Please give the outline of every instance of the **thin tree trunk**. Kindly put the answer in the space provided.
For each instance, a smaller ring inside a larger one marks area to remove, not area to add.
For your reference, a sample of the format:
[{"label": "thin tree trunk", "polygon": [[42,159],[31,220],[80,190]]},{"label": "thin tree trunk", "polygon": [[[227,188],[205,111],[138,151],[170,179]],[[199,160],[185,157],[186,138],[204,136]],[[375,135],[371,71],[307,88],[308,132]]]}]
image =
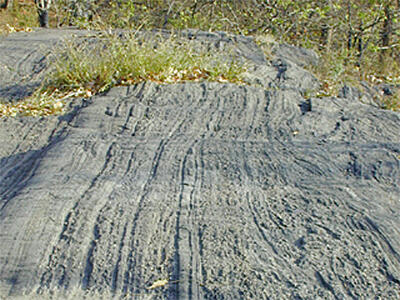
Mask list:
[{"label": "thin tree trunk", "polygon": [[389,6],[387,5],[384,10],[385,16],[385,18],[381,35],[382,43],[382,45],[381,60],[385,58],[388,54],[391,43],[391,39],[393,32],[393,19],[392,12]]},{"label": "thin tree trunk", "polygon": [[[328,23],[324,25],[326,25],[325,31],[326,29],[326,34],[324,42],[325,44],[325,49],[328,53],[331,50],[332,40],[334,28],[335,27]],[[334,12],[334,8],[333,5],[332,0],[329,0],[327,4],[329,6],[330,10],[330,14],[331,16]]]},{"label": "thin tree trunk", "polygon": [[353,41],[354,30],[353,29],[352,22],[351,5],[349,1],[348,3],[347,14],[348,24],[347,41],[347,49],[350,51],[352,49],[353,45],[352,41]]},{"label": "thin tree trunk", "polygon": [[329,25],[328,22],[326,23],[322,23],[320,31],[321,31],[320,44],[320,50],[324,50],[324,51],[328,52],[331,50],[333,31],[333,26]]},{"label": "thin tree trunk", "polygon": [[383,70],[387,70],[388,64],[389,59],[393,52],[390,48],[392,44],[392,37],[394,33],[393,26],[393,12],[387,3],[384,10],[385,18],[381,35],[382,41],[382,50],[380,54],[380,60]]}]

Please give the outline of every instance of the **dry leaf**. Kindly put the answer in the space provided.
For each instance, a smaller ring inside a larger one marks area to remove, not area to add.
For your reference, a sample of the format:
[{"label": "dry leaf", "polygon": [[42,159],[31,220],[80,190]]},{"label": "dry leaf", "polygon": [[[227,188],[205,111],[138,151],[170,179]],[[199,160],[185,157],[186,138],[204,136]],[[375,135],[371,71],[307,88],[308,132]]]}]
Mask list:
[{"label": "dry leaf", "polygon": [[167,283],[168,285],[168,280],[166,279],[162,279],[164,280],[158,280],[153,283],[148,289],[153,289],[165,286]]},{"label": "dry leaf", "polygon": [[53,104],[53,105],[55,109],[61,109],[63,107],[63,103],[60,101],[57,102]]}]

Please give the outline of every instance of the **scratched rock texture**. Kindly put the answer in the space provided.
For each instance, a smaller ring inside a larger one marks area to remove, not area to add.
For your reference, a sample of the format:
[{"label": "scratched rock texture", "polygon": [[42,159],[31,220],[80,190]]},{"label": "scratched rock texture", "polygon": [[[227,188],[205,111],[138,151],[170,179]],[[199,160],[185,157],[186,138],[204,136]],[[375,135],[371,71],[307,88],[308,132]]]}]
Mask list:
[{"label": "scratched rock texture", "polygon": [[[103,95],[70,101],[68,113],[61,117],[38,118],[0,118],[0,299],[386,299],[400,299],[400,113],[382,110],[349,98],[304,99],[302,90],[318,86],[318,81],[297,62],[294,48],[277,48],[274,59],[259,58],[260,51],[252,40],[238,37],[234,43],[255,65],[247,77],[255,82],[254,86],[214,83],[185,83],[170,85],[147,83],[113,89]],[[16,71],[9,69],[10,75],[1,75],[0,94],[10,90],[11,78],[30,77],[21,86],[39,80],[42,72],[31,71],[38,58],[46,60],[46,55],[26,49],[12,59],[18,62]],[[0,49],[6,51],[12,46],[24,50],[29,44],[25,39],[35,39],[44,45],[59,42],[59,35],[40,30],[32,35],[14,35],[0,41]],[[198,37],[214,45],[228,38],[224,35],[203,33]],[[3,65],[8,61],[1,55]]]}]

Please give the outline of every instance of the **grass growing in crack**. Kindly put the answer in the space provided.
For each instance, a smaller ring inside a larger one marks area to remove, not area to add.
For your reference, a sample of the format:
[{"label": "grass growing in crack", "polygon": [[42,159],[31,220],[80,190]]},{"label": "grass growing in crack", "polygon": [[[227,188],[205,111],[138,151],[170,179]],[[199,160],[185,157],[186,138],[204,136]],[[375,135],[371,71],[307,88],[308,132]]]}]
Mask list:
[{"label": "grass growing in crack", "polygon": [[57,49],[51,60],[52,66],[41,87],[29,98],[15,104],[0,104],[0,116],[25,115],[35,116],[62,113],[64,99],[72,97],[88,97],[106,91],[114,86],[130,85],[145,81],[153,81],[159,83],[175,83],[187,81],[209,81],[243,83],[241,74],[245,72],[246,68],[245,64],[227,58],[227,53],[206,50],[193,45],[189,42],[171,38],[162,41],[158,39],[143,41],[131,35],[123,37],[115,35],[107,35],[94,41],[83,41],[76,40],[67,42],[63,48]]}]

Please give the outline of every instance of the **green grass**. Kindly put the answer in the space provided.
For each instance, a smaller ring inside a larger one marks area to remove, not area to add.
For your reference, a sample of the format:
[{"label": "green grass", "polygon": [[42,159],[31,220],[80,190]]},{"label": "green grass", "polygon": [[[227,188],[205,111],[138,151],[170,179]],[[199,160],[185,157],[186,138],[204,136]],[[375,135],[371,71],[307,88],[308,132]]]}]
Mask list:
[{"label": "green grass", "polygon": [[163,84],[191,81],[205,81],[230,82],[239,84],[243,83],[242,75],[246,70],[245,64],[232,60],[227,60],[227,53],[206,50],[197,45],[177,39],[171,38],[167,40],[155,40],[141,41],[132,34],[122,37],[112,34],[103,36],[98,42],[91,43],[77,40],[69,41],[61,48],[56,49],[54,54],[51,58],[51,67],[41,87],[29,98],[14,104],[0,104],[0,116],[14,116],[18,115],[31,116],[59,114],[63,112],[64,100],[71,97],[89,97],[106,91],[114,86],[132,85],[145,81],[152,81]]},{"label": "green grass", "polygon": [[182,42],[172,39],[165,41],[150,41],[142,42],[133,36],[121,38],[114,35],[108,35],[103,41],[93,46],[84,43],[79,45],[75,42],[69,42],[66,49],[60,51],[54,61],[54,68],[45,83],[45,90],[50,91],[54,88],[63,91],[81,90],[93,94],[104,91],[115,85],[127,85],[149,80],[161,83],[174,83],[184,81],[196,81],[203,80],[218,81],[241,82],[240,74],[244,72],[244,66],[235,62],[227,63],[223,56],[227,54],[194,49],[189,42]]}]

